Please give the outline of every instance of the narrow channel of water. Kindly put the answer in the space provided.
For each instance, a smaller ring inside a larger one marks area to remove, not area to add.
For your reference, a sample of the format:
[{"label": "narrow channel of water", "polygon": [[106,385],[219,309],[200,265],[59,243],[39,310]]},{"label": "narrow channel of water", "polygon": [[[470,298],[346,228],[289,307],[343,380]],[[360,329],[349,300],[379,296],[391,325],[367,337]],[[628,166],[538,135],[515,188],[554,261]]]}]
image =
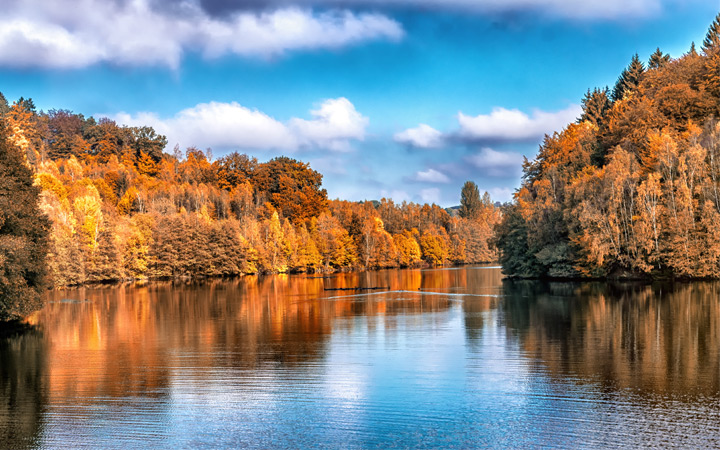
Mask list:
[{"label": "narrow channel of water", "polygon": [[[32,318],[36,330],[19,336],[0,339],[0,448],[285,448],[654,447],[720,447],[720,283],[698,283],[664,286],[514,282],[502,281],[499,268],[465,267],[433,270],[399,270],[333,275],[326,279],[299,275],[191,283],[165,283],[77,289],[49,293],[47,307]],[[389,290],[353,292],[326,288],[379,287]]]}]

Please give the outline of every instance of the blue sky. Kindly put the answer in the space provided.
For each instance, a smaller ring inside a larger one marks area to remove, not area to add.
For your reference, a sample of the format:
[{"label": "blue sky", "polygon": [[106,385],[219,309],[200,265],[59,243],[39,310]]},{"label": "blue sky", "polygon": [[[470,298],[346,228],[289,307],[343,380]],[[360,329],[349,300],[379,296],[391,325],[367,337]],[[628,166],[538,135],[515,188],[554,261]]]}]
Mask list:
[{"label": "blue sky", "polygon": [[212,148],[215,158],[235,149],[256,156],[261,162],[282,154],[308,162],[322,173],[330,197],[357,200],[391,197],[396,201],[434,202],[446,207],[458,204],[461,185],[471,179],[496,200],[507,201],[519,184],[521,156],[533,157],[544,134],[559,130],[578,115],[580,99],[588,88],[611,85],[636,51],[645,61],[656,46],[676,57],[687,51],[692,40],[700,44],[707,28],[720,9],[720,1],[681,0],[612,0],[578,2],[574,0],[277,0],[273,1],[181,0],[4,0],[0,28],[0,90],[10,100],[31,96],[40,109],[63,108],[87,115],[106,116],[128,125],[151,125],[169,138],[170,146]]}]

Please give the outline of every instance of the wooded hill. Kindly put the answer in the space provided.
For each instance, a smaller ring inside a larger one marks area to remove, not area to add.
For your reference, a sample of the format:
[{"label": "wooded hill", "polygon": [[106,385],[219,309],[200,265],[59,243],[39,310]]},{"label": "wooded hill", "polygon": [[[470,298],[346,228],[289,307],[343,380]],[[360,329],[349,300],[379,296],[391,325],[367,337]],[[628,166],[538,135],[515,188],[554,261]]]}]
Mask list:
[{"label": "wooded hill", "polygon": [[55,286],[131,278],[222,276],[257,273],[309,272],[494,261],[497,255],[488,242],[501,215],[487,194],[481,198],[474,183],[467,184],[463,194],[464,207],[459,218],[436,205],[400,204],[384,199],[379,202],[352,202],[329,199],[321,184],[323,176],[304,163],[284,156],[262,163],[247,154],[232,153],[214,160],[211,152],[192,148],[163,153],[167,140],[149,127],[125,127],[107,119],[96,120],[65,110],[37,111],[32,100],[21,99],[10,105],[0,93],[0,119],[7,130],[0,138],[23,150],[36,183],[41,189],[39,207],[52,221],[48,258],[49,275]]},{"label": "wooded hill", "polygon": [[635,277],[716,278],[720,276],[720,102],[720,18],[719,14],[709,29],[700,51],[693,44],[687,53],[675,59],[658,50],[650,56],[647,67],[636,54],[613,88],[589,90],[582,101],[583,113],[577,122],[570,124],[562,131],[546,137],[535,160],[524,162],[522,183],[498,230],[497,240],[504,272],[511,275],[531,277]]}]

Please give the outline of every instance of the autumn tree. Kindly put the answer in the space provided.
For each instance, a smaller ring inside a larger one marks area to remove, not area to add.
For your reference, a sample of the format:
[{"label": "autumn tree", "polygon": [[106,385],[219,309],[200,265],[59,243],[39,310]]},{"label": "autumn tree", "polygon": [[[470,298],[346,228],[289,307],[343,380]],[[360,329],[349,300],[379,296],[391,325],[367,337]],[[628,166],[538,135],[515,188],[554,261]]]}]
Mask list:
[{"label": "autumn tree", "polygon": [[52,109],[47,113],[48,127],[50,132],[48,142],[48,156],[53,159],[68,158],[72,155],[76,156],[80,156],[87,151],[89,147],[83,136],[83,129],[85,125],[85,121],[83,115],[77,115],[68,110],[60,110]]},{"label": "autumn tree", "polygon": [[264,246],[263,259],[263,264],[269,273],[283,273],[288,271],[287,257],[289,250],[277,212],[274,212],[270,218],[264,221],[262,229],[262,238]]},{"label": "autumn tree", "polygon": [[478,187],[473,181],[466,181],[461,190],[461,204],[459,212],[461,218],[475,218],[479,212],[481,201]]},{"label": "autumn tree", "polygon": [[401,267],[411,267],[422,261],[422,252],[417,240],[419,234],[417,230],[413,229],[414,230],[406,230],[402,233],[397,234],[393,236],[394,241],[397,252],[398,262]]},{"label": "autumn tree", "polygon": [[286,218],[297,224],[302,223],[307,223],[311,218],[316,217],[327,208],[327,191],[321,188],[322,175],[310,168],[308,164],[286,157],[279,157],[273,159],[257,168],[254,180],[258,196],[265,198]]},{"label": "autumn tree", "polygon": [[0,321],[22,318],[42,306],[41,295],[45,287],[46,261],[50,224],[46,216],[42,214],[38,206],[38,196],[41,188],[34,186],[32,172],[26,164],[24,156],[19,148],[8,141],[8,130],[4,121],[0,121]]},{"label": "autumn tree", "polygon": [[43,142],[43,124],[39,119],[36,112],[34,102],[30,99],[25,99],[21,97],[13,104],[5,115],[5,139],[9,140],[11,145],[15,145],[23,151],[25,160],[30,164],[36,164],[42,160],[42,156],[45,152]]},{"label": "autumn tree", "polygon": [[216,167],[218,184],[220,188],[230,191],[242,185],[247,182],[251,181],[258,164],[257,159],[253,157],[252,158],[245,154],[241,154],[233,152],[215,161],[214,166]]},{"label": "autumn tree", "polygon": [[424,232],[420,237],[420,245],[423,257],[427,263],[433,266],[442,265],[446,263],[450,255],[450,241],[444,229],[436,227],[432,227]]},{"label": "autumn tree", "polygon": [[360,251],[363,261],[363,266],[368,267],[379,268],[392,266],[395,262],[396,256],[396,249],[391,235],[385,230],[383,221],[378,217],[367,217],[363,224],[359,242]]},{"label": "autumn tree", "polygon": [[336,218],[323,212],[317,219],[313,219],[311,223],[316,247],[322,258],[322,262],[327,270],[332,266],[337,268],[351,266],[357,259],[356,248],[349,234],[340,224]]}]

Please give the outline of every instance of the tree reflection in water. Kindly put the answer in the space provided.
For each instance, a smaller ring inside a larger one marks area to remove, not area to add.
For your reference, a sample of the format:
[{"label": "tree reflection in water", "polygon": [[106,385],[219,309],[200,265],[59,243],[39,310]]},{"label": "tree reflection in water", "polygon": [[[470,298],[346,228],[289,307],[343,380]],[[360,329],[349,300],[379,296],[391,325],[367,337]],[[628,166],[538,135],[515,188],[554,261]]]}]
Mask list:
[{"label": "tree reflection in water", "polygon": [[46,371],[46,342],[41,332],[36,329],[21,329],[6,333],[0,329],[0,391],[0,448],[31,448],[36,446],[42,427],[42,419],[47,400]]},{"label": "tree reflection in water", "polygon": [[597,381],[615,389],[630,389],[649,393],[682,397],[716,396],[720,389],[720,282],[704,282],[648,285],[632,283],[545,283],[525,281],[504,281],[505,299],[503,305],[508,332],[516,336],[531,360],[541,361],[553,375],[560,377],[574,376],[587,381]]}]

